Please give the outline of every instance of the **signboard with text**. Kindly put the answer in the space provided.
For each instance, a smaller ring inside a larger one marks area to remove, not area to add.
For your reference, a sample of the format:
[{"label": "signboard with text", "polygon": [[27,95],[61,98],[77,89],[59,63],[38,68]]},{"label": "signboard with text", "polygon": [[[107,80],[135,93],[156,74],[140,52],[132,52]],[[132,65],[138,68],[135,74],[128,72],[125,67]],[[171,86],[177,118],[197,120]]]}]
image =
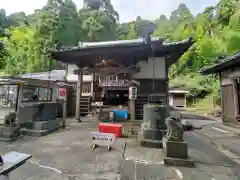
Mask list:
[{"label": "signboard with text", "polygon": [[104,80],[100,82],[99,85],[102,86],[109,86],[107,87],[115,86],[120,87],[125,85],[126,81],[124,80]]},{"label": "signboard with text", "polygon": [[114,143],[116,139],[115,134],[107,133],[95,132],[91,132],[93,141],[93,145],[94,143],[93,148],[95,148],[97,146],[103,147],[107,147],[108,149],[109,150],[110,150]]},{"label": "signboard with text", "polygon": [[130,87],[129,90],[129,99],[135,100],[137,97],[137,87]]}]

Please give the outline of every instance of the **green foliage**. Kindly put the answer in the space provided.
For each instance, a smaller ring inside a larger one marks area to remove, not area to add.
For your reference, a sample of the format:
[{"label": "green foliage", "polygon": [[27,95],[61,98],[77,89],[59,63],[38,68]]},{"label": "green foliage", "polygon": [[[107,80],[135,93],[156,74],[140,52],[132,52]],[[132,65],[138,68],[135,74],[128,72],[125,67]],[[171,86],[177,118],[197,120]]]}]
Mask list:
[{"label": "green foliage", "polygon": [[33,28],[27,27],[18,27],[11,30],[10,31],[11,36],[8,39],[7,37],[3,38],[5,51],[4,50],[4,54],[2,57],[2,65],[6,74],[13,75],[21,74],[29,72],[41,71],[47,69],[48,67],[49,62],[44,58],[44,54],[40,51],[42,50],[40,39],[37,35],[36,32],[37,31]]},{"label": "green foliage", "polygon": [[234,54],[240,50],[240,37],[239,33],[240,29],[240,25],[239,2],[236,0],[220,0],[216,7],[207,7],[202,13],[198,14],[196,18],[193,17],[187,7],[181,4],[178,9],[173,12],[169,20],[165,17],[161,16],[157,21],[158,25],[157,29],[154,33],[154,36],[163,37],[172,40],[181,40],[191,35],[195,40],[195,42],[191,48],[180,58],[178,62],[171,67],[169,77],[172,84],[181,86],[190,91],[192,96],[204,96],[208,94],[212,94],[218,98],[219,98],[219,82],[217,76],[210,76],[208,77],[198,74],[199,70],[206,66],[214,64],[218,62],[218,57],[222,55],[230,55]]},{"label": "green foliage", "polygon": [[41,9],[37,10],[31,15],[27,16],[22,12],[17,12],[6,16],[5,10],[0,9],[0,38],[4,43],[5,49],[0,52],[0,70],[6,74],[13,75],[21,74],[29,72],[34,72],[47,70],[55,65],[55,61],[49,61],[47,52],[56,45],[65,46],[76,46],[81,41],[97,41],[112,40],[116,39],[116,29],[119,16],[112,6],[109,0],[101,0],[101,5],[97,8],[86,7],[78,11],[72,0],[48,0],[45,6]]},{"label": "green foliage", "polygon": [[[50,64],[54,65],[55,61],[49,61],[47,54],[48,50],[57,44],[63,46],[75,46],[81,41],[104,41],[121,39],[126,40],[135,39],[146,35],[154,26],[152,21],[143,19],[139,16],[135,21],[124,23],[118,23],[119,15],[114,9],[110,0],[84,0],[84,5],[82,9],[78,10],[72,0],[48,0],[45,6],[41,9],[37,10],[32,14],[27,16],[22,12],[17,12],[7,16],[4,9],[0,9],[0,38],[4,41],[5,50],[0,52],[0,71],[13,75],[44,70],[49,69]],[[203,97],[210,94],[219,98],[219,82],[217,76],[203,76],[198,73],[201,68],[218,62],[218,57],[222,55],[232,55],[240,50],[240,4],[238,0],[220,0],[216,6],[207,7],[203,12],[194,17],[190,10],[184,4],[180,4],[178,8],[173,11],[169,19],[165,15],[160,15],[154,22],[157,26],[152,36],[163,38],[167,41],[178,41],[192,36],[195,42],[189,50],[170,68],[169,77],[171,83],[185,88],[190,91],[192,96],[198,96]],[[147,28],[152,25],[152,28]]]}]

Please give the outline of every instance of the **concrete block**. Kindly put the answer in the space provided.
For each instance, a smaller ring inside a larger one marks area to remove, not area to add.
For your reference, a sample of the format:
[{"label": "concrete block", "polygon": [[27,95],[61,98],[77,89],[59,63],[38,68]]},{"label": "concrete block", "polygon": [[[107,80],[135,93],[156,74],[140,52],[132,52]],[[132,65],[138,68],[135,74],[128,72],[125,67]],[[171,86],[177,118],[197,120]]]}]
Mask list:
[{"label": "concrete block", "polygon": [[8,127],[0,126],[0,141],[3,142],[10,142],[16,140],[20,138],[20,127],[18,126]]},{"label": "concrete block", "polygon": [[166,130],[162,130],[147,128],[149,129],[142,129],[143,137],[146,139],[157,140],[162,141],[162,139],[166,132]]},{"label": "concrete block", "polygon": [[60,125],[61,121],[61,120],[62,119],[58,118],[56,119],[55,119],[47,121],[30,122],[26,123],[26,126],[24,126],[28,129],[36,130],[38,131],[52,129]]},{"label": "concrete block", "polygon": [[140,141],[140,145],[143,147],[153,148],[157,148],[161,149],[162,147],[162,140],[156,140],[148,139],[144,138],[142,131],[139,131],[138,134],[138,140]]},{"label": "concrete block", "polygon": [[57,130],[58,128],[59,130],[61,126],[60,125],[52,129],[44,130],[37,130],[27,129],[25,128],[21,129],[21,134],[23,135],[30,136],[39,137],[47,135]]},{"label": "concrete block", "polygon": [[21,129],[21,133],[22,135],[33,136],[38,137],[46,135],[52,132],[53,132],[61,127],[61,123],[62,119],[58,118],[59,119],[55,119],[47,121],[30,122],[26,123],[26,124],[25,128]]},{"label": "concrete block", "polygon": [[167,138],[164,137],[162,143],[163,141],[163,149],[166,156],[167,157],[176,158],[187,159],[188,157],[188,146],[186,142],[180,142],[168,141]]},{"label": "concrete block", "polygon": [[165,157],[164,160],[164,164],[170,166],[183,166],[190,167],[194,167],[194,160],[190,159],[173,158],[170,157]]},{"label": "concrete block", "polygon": [[0,137],[5,138],[12,138],[16,137],[20,135],[20,130],[19,126],[8,127],[0,126]]}]

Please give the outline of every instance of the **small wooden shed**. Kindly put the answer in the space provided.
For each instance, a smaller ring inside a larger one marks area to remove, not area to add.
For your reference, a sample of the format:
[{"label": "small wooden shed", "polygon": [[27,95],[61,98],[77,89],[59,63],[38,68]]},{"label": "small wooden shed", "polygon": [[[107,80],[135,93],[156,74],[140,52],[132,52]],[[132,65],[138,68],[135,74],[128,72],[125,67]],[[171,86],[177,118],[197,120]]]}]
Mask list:
[{"label": "small wooden shed", "polygon": [[219,75],[220,81],[221,101],[222,117],[222,121],[225,123],[230,123],[239,124],[240,122],[240,53],[238,53],[233,56],[223,59],[218,63],[212,66],[204,68],[201,72],[203,74],[215,74]]},{"label": "small wooden shed", "polygon": [[188,93],[190,93],[182,88],[174,86],[170,86],[169,89],[169,105],[173,107],[186,107],[186,94]]}]

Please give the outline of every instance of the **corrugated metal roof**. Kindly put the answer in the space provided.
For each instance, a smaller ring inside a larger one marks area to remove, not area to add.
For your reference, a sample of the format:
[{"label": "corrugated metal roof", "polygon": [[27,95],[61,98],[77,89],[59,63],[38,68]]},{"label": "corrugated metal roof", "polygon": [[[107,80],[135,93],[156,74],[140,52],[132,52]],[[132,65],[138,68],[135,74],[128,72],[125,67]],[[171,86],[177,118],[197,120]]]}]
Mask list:
[{"label": "corrugated metal roof", "polygon": [[[56,49],[51,52],[60,52],[70,50],[79,50],[84,49],[99,48],[119,46],[127,46],[142,45],[146,44],[145,41],[145,39],[141,38],[138,39],[126,40],[106,41],[98,42],[79,42],[78,46],[72,47],[60,47],[60,49],[56,50]],[[164,39],[161,39],[157,37],[151,37],[151,41],[152,43],[157,42],[161,43],[165,46],[167,47],[169,46],[182,44],[189,43],[193,43],[191,37],[181,41],[165,42],[164,43]]]},{"label": "corrugated metal roof", "polygon": [[222,61],[214,65],[206,67],[201,70],[200,69],[200,73],[204,74],[208,74],[220,72],[225,69],[229,68],[233,66],[238,65],[240,66],[240,52],[234,55],[221,60]]},{"label": "corrugated metal roof", "polygon": [[0,77],[0,83],[1,85],[6,84],[6,85],[9,84],[20,84],[18,83],[22,84],[27,83],[25,81],[21,80],[16,80],[12,79],[8,76],[4,76]]},{"label": "corrugated metal roof", "polygon": [[50,71],[42,72],[32,73],[20,75],[19,77],[24,78],[38,79],[43,80],[59,81],[64,81],[65,71],[66,70],[51,70],[53,71],[48,72]]},{"label": "corrugated metal roof", "polygon": [[[51,70],[49,73],[49,71],[33,73],[25,74],[19,76],[17,77],[24,78],[37,79],[42,80],[59,81],[64,81],[65,79],[65,70]],[[67,80],[67,81],[72,82],[76,82],[78,78],[77,75],[70,72],[68,75]],[[83,81],[91,81],[91,75],[83,75]]]},{"label": "corrugated metal roof", "polygon": [[[117,45],[136,45],[145,44],[145,39],[141,38],[140,39],[124,40],[109,41],[99,42],[79,42],[79,46],[80,48],[93,47],[105,47]],[[151,37],[151,41],[153,42],[160,41],[158,40],[163,41],[158,38],[156,37]]]}]

